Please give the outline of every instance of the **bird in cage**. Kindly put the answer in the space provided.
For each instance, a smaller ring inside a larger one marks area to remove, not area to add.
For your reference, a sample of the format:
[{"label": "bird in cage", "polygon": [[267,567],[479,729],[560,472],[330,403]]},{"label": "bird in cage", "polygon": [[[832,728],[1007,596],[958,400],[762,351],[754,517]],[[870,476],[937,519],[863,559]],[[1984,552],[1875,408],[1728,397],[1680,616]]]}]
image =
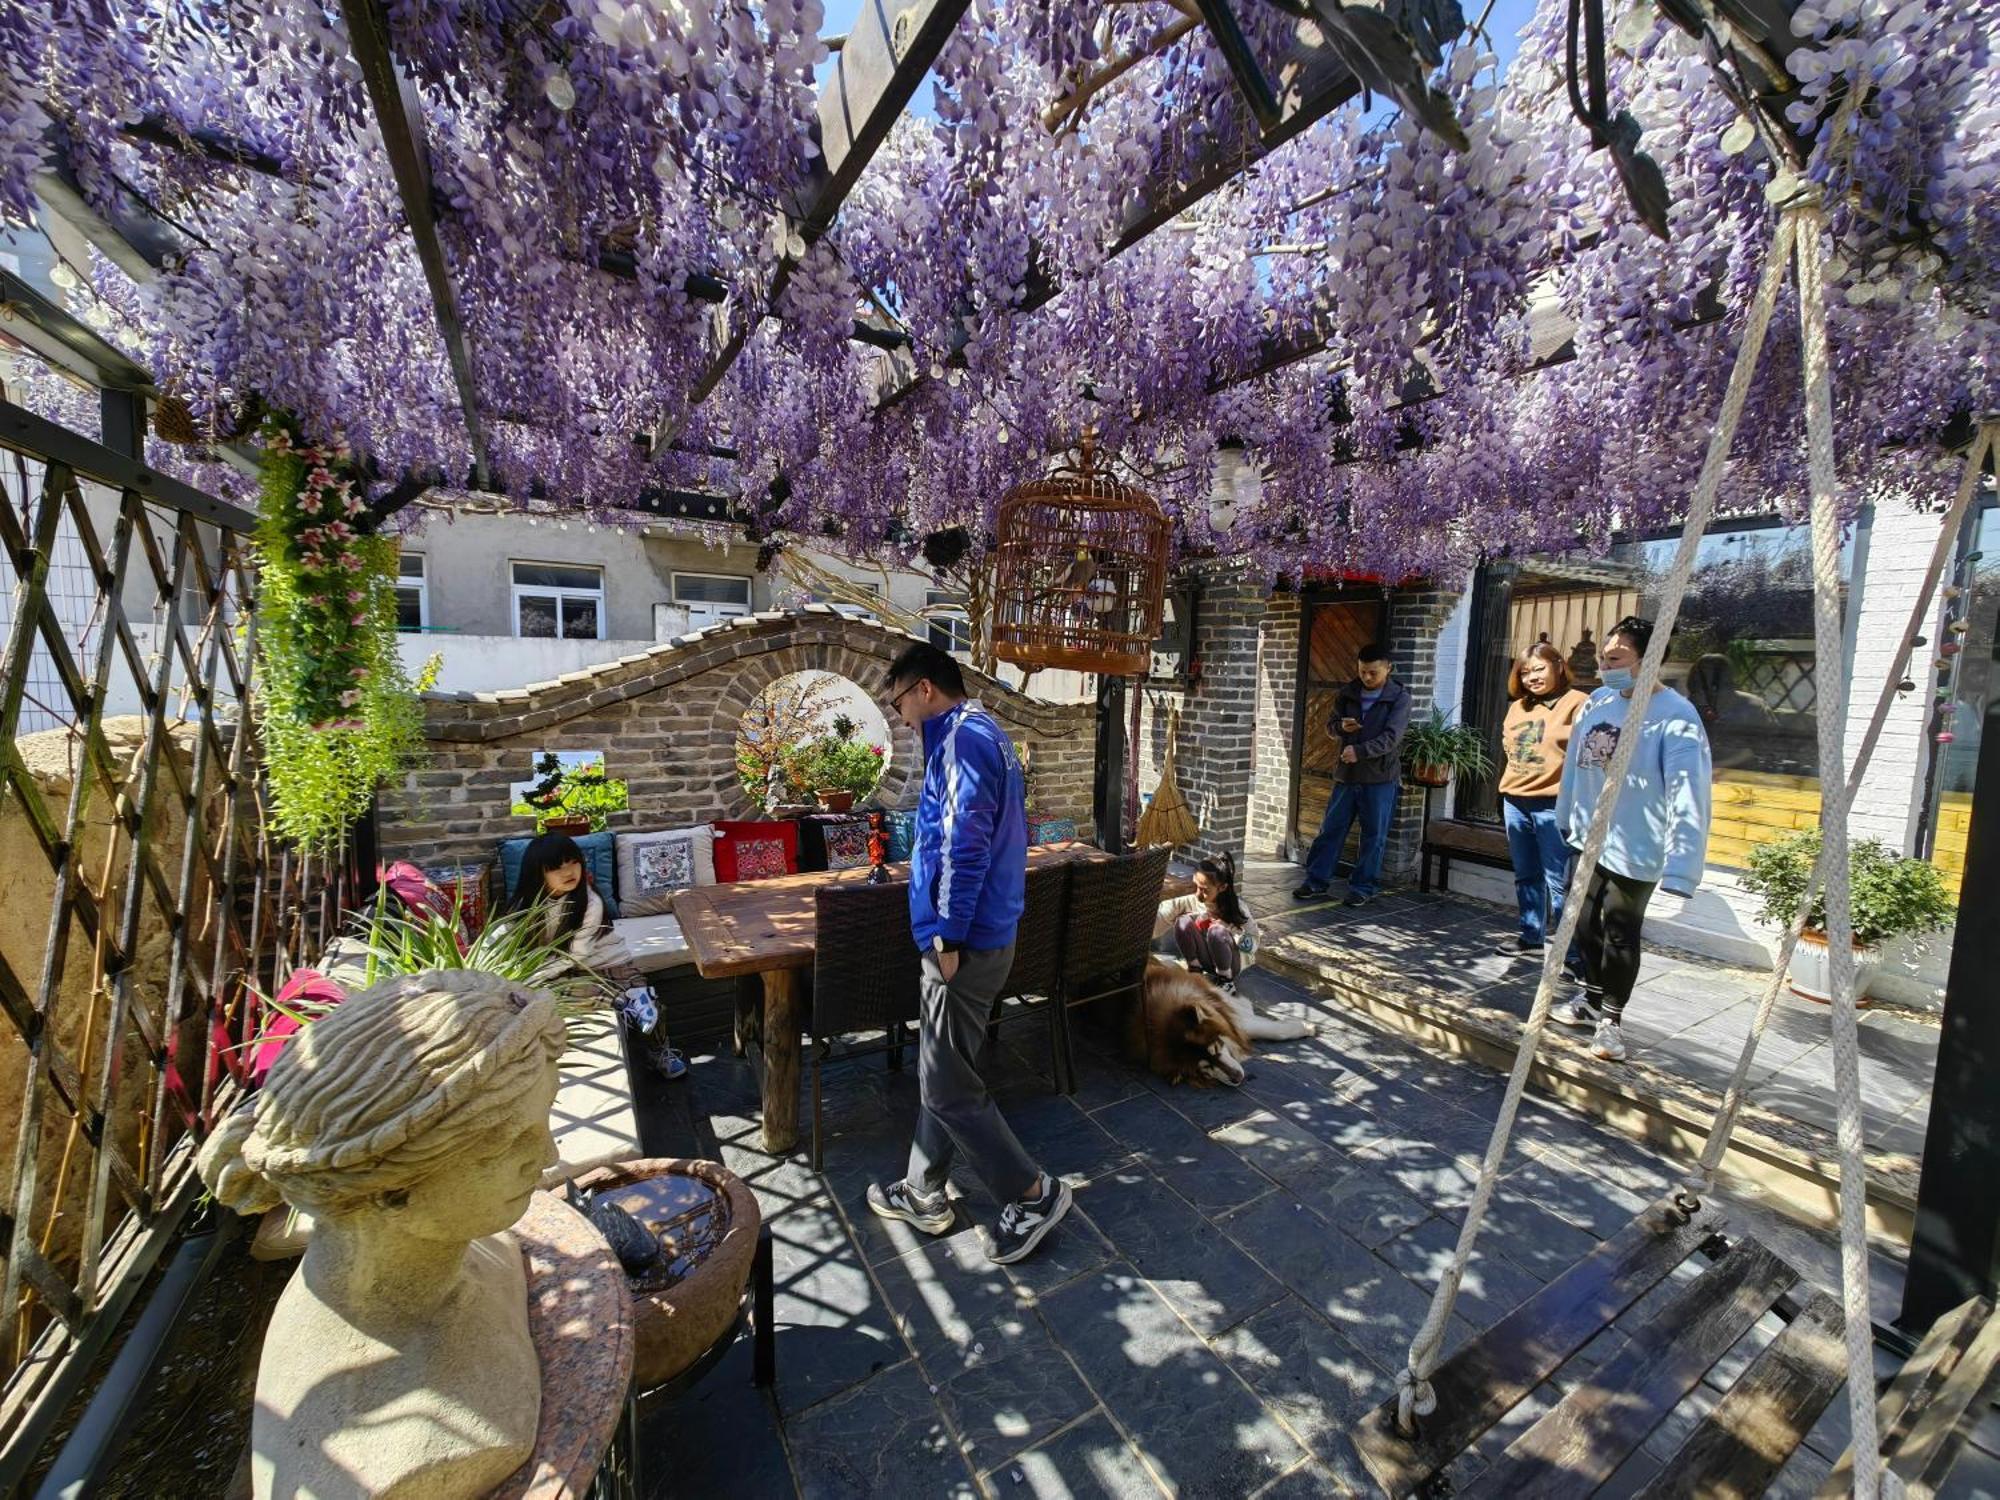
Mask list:
[{"label": "bird in cage", "polygon": [[1048,583],[1035,593],[1031,602],[1037,605],[1065,596],[1069,604],[1073,605],[1080,601],[1098,574],[1099,562],[1090,549],[1079,545],[1075,550],[1073,558],[1051,577]]}]

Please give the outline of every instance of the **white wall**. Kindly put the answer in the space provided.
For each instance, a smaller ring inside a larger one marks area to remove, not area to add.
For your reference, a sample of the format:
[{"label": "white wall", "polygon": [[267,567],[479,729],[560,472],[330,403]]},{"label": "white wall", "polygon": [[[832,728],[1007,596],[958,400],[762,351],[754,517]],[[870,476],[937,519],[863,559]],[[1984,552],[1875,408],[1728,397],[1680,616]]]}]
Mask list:
[{"label": "white wall", "polygon": [[[1903,665],[1895,656],[1942,524],[1942,517],[1892,502],[1876,508],[1868,533],[1862,579],[1857,580],[1858,616],[1852,632],[1853,648],[1846,713],[1844,758],[1851,767],[1885,681]],[[1935,607],[1928,609],[1923,634],[1932,643],[1913,652],[1915,690],[1897,697],[1849,817],[1852,838],[1878,838],[1900,853],[1912,852],[1923,808],[1922,799],[1929,748],[1925,735],[1933,675],[1928,669],[1939,638]]]},{"label": "white wall", "polygon": [[525,687],[656,647],[653,640],[571,640],[435,633],[399,635],[398,642],[401,659],[413,679],[434,652],[443,659],[435,692],[476,692]]}]

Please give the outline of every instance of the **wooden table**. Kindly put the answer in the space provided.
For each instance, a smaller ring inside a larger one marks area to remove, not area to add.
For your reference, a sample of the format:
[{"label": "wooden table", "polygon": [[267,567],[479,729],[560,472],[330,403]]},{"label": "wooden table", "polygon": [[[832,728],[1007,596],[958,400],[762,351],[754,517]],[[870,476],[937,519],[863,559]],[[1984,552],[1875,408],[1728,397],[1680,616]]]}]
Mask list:
[{"label": "wooden table", "polygon": [[[704,978],[748,981],[739,985],[735,1031],[737,1055],[762,1050],[762,1141],[767,1152],[790,1150],[798,1138],[798,1086],[805,1018],[799,977],[813,966],[817,934],[814,893],[824,885],[865,883],[870,871],[864,867],[840,872],[815,873],[696,888],[677,895],[674,910],[696,968]],[[1064,843],[1030,848],[1029,868],[1065,861],[1109,859],[1110,855],[1086,843]],[[907,865],[889,866],[892,882],[907,886]],[[1178,894],[1187,884],[1169,879],[1165,895]]]}]

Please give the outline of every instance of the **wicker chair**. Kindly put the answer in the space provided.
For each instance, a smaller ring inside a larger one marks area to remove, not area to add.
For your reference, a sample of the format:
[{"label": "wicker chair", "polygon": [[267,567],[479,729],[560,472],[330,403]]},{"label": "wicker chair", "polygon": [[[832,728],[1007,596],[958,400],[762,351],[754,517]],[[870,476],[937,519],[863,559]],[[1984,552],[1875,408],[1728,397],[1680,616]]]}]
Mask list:
[{"label": "wicker chair", "polygon": [[1032,868],[1026,876],[1025,899],[1012,967],[1000,992],[988,1030],[989,1039],[997,1039],[1000,1026],[1048,1012],[1050,1032],[1052,1077],[1063,1092],[1072,1092],[1068,1070],[1070,1059],[1064,1012],[1060,1003],[1071,870],[1068,861]]},{"label": "wicker chair", "polygon": [[[1143,984],[1157,911],[1172,849],[1162,846],[1104,861],[1079,863],[1073,867],[1062,949],[1062,998],[1064,1045],[1068,1047],[1067,1009],[1138,989]],[[1069,1090],[1073,1092],[1075,1072],[1073,1058],[1066,1058]]]},{"label": "wicker chair", "polygon": [[[905,1026],[920,1016],[920,960],[910,935],[906,886],[853,884],[822,887],[815,894],[817,931],[822,935],[816,944],[811,1003],[813,1144],[812,1167],[818,1172],[823,1166],[822,1065],[884,1051],[899,1065]],[[834,1039],[878,1031],[885,1033],[880,1044],[843,1047],[837,1059],[831,1058]]]}]

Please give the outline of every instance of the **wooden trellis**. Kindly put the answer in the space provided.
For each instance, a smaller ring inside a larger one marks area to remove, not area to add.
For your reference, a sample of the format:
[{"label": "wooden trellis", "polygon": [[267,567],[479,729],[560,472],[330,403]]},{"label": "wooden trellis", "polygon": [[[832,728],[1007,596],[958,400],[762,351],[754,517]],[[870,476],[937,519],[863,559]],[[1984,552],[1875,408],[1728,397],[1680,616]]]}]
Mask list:
[{"label": "wooden trellis", "polygon": [[[12,594],[0,667],[0,823],[14,908],[0,951],[0,1131],[14,1131],[0,1167],[0,1490],[9,1490],[200,1192],[191,1164],[194,1138],[231,1100],[260,990],[277,983],[303,955],[316,952],[338,917],[339,883],[282,850],[267,832],[250,731],[255,580],[239,539],[255,518],[0,400],[0,459],[16,482],[0,512],[0,577]],[[51,605],[50,562],[60,534],[85,556],[96,596],[83,629]],[[63,726],[23,740],[18,734],[34,669],[41,712]]]}]

